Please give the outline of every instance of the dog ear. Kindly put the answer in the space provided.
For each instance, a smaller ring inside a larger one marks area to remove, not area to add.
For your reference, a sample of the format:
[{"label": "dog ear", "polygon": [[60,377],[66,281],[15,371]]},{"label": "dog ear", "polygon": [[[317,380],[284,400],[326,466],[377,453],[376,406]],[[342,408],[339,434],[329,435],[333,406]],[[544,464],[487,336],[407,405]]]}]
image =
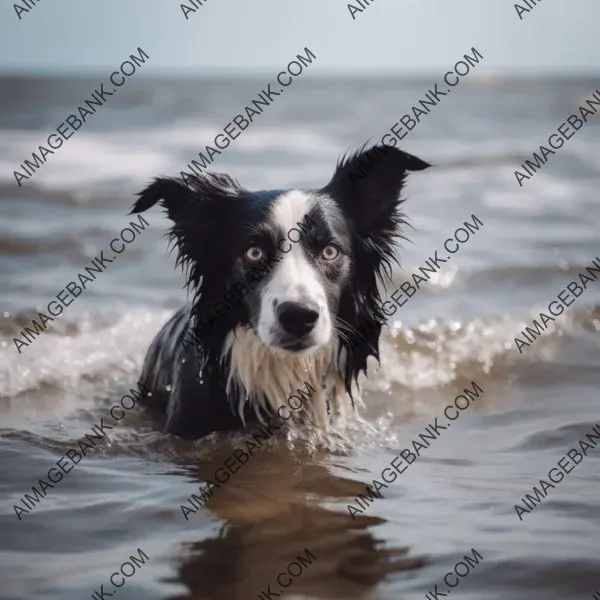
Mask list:
[{"label": "dog ear", "polygon": [[195,231],[206,229],[214,230],[214,226],[223,225],[223,219],[227,219],[228,211],[244,190],[237,181],[225,174],[207,173],[201,177],[189,176],[184,184],[182,179],[170,178],[155,178],[151,184],[138,194],[139,198],[132,207],[130,214],[139,213],[150,208],[160,201],[162,206],[166,208],[168,217],[175,223],[175,230],[184,235],[186,228],[193,227]]},{"label": "dog ear", "polygon": [[234,179],[225,174],[207,173],[201,177],[187,176],[185,183],[179,178],[156,178],[151,184],[138,194],[139,198],[134,204],[130,214],[142,212],[160,202],[166,209],[168,217],[174,222],[169,232],[169,238],[176,246],[178,255],[177,262],[185,268],[189,266],[187,284],[194,283],[197,288],[203,277],[215,267],[215,254],[225,242],[224,232],[228,231],[234,204],[238,202],[240,194],[245,191]]},{"label": "dog ear", "polygon": [[174,178],[155,178],[151,184],[138,194],[139,198],[134,204],[129,214],[139,213],[147,210],[162,200],[162,204],[167,210],[168,217],[174,222],[183,216],[190,203],[192,194],[191,190],[182,182]]},{"label": "dog ear", "polygon": [[431,165],[417,157],[390,146],[381,145],[364,152],[364,147],[349,155],[342,157],[330,182],[321,191],[334,199],[351,224],[353,243],[353,271],[351,284],[340,301],[339,317],[351,327],[342,345],[352,358],[346,361],[344,376],[347,390],[350,394],[352,381],[356,381],[361,371],[366,371],[368,357],[373,356],[379,360],[379,340],[382,324],[386,322],[386,317],[381,306],[382,302],[377,283],[383,283],[392,276],[392,262],[397,262],[395,250],[401,226],[407,222],[400,209],[403,201],[401,194],[408,172],[426,169]]},{"label": "dog ear", "polygon": [[[401,202],[400,195],[406,179],[408,171],[417,171],[425,169],[432,165],[417,157],[394,147],[379,144],[364,152],[364,146],[352,154],[343,156],[338,163],[332,179],[323,191],[335,199],[353,223],[360,235],[375,239],[397,234],[397,229],[403,221],[398,211]],[[394,230],[390,232],[390,225]]]},{"label": "dog ear", "polygon": [[227,202],[244,190],[237,181],[225,174],[215,173],[205,173],[202,177],[188,176],[188,182],[177,178],[155,178],[151,184],[138,194],[139,198],[134,204],[129,214],[143,212],[162,200],[162,204],[167,210],[168,217],[176,223],[189,217],[191,213],[218,201]]}]

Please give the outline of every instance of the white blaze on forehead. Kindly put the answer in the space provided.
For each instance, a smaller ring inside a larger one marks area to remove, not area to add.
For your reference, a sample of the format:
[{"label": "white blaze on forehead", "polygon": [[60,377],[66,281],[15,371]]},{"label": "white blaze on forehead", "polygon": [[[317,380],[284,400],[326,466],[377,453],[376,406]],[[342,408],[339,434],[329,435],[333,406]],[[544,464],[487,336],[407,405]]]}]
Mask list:
[{"label": "white blaze on forehead", "polygon": [[296,190],[292,190],[276,199],[270,213],[270,218],[273,223],[282,229],[285,236],[287,236],[288,231],[293,228],[299,229],[298,223],[303,223],[306,216],[314,205],[315,198],[303,192]]},{"label": "white blaze on forehead", "polygon": [[[305,217],[314,205],[315,198],[297,190],[293,190],[276,199],[270,217],[272,223],[283,230],[284,239],[283,246],[289,248],[282,256],[282,262],[277,266],[267,291],[268,295],[274,297],[280,302],[287,300],[296,301],[310,301],[325,306],[325,294],[314,267],[309,262],[302,247],[302,242],[305,232],[298,224],[305,223]],[[290,238],[288,234],[291,229],[295,229]]]}]

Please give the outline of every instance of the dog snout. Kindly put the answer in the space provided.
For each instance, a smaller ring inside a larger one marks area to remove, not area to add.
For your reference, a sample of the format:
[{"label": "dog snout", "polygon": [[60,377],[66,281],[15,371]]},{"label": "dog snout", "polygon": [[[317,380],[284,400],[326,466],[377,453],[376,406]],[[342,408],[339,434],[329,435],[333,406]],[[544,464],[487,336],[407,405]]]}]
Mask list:
[{"label": "dog snout", "polygon": [[290,301],[287,301],[280,304],[277,308],[277,315],[279,322],[286,333],[299,337],[306,335],[313,329],[319,317],[319,312],[316,306],[313,307],[309,305]]}]

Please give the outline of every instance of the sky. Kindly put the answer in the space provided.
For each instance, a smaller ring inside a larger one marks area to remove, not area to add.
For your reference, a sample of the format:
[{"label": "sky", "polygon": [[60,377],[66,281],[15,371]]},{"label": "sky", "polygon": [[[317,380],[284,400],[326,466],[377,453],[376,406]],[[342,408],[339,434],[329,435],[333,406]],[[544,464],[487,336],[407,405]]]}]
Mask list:
[{"label": "sky", "polygon": [[[600,0],[523,0],[520,5],[538,3],[520,18],[513,2],[505,0],[356,0],[350,3],[339,0],[189,0],[183,4],[200,6],[186,18],[179,2],[172,0],[21,0],[16,3],[0,0],[0,73],[81,74],[109,73],[140,46],[152,58],[144,68],[144,75],[224,74],[238,75],[273,74],[308,47],[318,58],[310,72],[316,76],[338,73],[353,75],[396,73],[414,75],[434,73],[451,66],[474,46],[484,55],[487,73],[596,74],[600,67],[596,44],[600,10]],[[38,3],[18,18],[14,5]],[[348,4],[360,7],[359,2],[366,7],[352,17]]]}]

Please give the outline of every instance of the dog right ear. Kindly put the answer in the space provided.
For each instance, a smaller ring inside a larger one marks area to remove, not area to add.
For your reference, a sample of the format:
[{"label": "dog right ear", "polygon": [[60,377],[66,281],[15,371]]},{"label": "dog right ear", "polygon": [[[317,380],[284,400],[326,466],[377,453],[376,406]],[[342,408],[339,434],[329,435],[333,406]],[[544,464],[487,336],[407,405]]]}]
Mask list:
[{"label": "dog right ear", "polygon": [[234,179],[225,174],[205,173],[201,177],[189,176],[184,180],[177,178],[157,178],[139,194],[139,198],[133,206],[130,214],[143,212],[159,202],[166,209],[168,218],[174,223],[167,234],[177,249],[177,264],[189,267],[187,283],[198,287],[206,275],[212,273],[220,264],[215,259],[215,250],[222,246],[227,237],[224,233],[231,228],[230,221],[240,197],[246,191]]},{"label": "dog right ear", "polygon": [[138,194],[139,198],[132,207],[130,214],[140,213],[147,210],[162,200],[162,204],[167,210],[168,217],[175,222],[183,217],[190,203],[192,196],[192,191],[182,182],[174,178],[155,178],[151,184]]},{"label": "dog right ear", "polygon": [[[214,173],[206,173],[199,177],[188,175],[188,181],[178,178],[155,178],[151,184],[138,194],[139,198],[132,207],[130,214],[142,212],[150,208],[160,201],[167,210],[168,217],[177,224],[182,224],[192,216],[216,218],[220,216],[223,211],[224,207],[237,199],[239,194],[246,190],[235,180],[226,174]],[[214,228],[215,223],[205,220],[195,225],[199,226],[206,224]]]}]

